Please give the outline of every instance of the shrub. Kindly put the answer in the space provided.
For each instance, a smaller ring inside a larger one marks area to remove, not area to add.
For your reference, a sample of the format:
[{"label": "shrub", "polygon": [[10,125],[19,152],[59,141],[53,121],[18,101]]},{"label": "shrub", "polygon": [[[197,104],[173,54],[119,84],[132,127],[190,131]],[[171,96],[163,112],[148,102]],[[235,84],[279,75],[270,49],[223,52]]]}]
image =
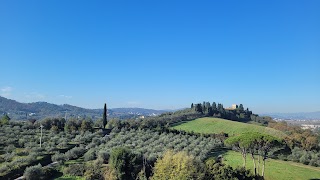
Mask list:
[{"label": "shrub", "polygon": [[87,151],[84,155],[84,160],[87,161],[93,160],[96,159],[96,150],[95,149],[91,149]]},{"label": "shrub", "polygon": [[43,178],[46,179],[50,179],[58,172],[55,168],[46,166],[45,167],[44,166],[42,170]]},{"label": "shrub", "polygon": [[4,173],[10,170],[9,166],[6,164],[2,164],[4,165],[0,166],[0,174],[3,173]]},{"label": "shrub", "polygon": [[205,180],[218,179],[223,179],[221,180],[230,179],[244,180],[248,180],[257,179],[255,180],[263,179],[263,177],[258,176],[254,177],[254,176],[250,171],[245,169],[246,168],[239,168],[233,169],[233,168],[222,163],[221,162],[220,160],[217,160],[213,158],[209,158],[205,163]]},{"label": "shrub", "polygon": [[288,159],[287,156],[283,155],[284,154],[279,154],[278,157],[278,159],[285,161],[289,160]]},{"label": "shrub", "polygon": [[70,160],[71,159],[76,159],[81,156],[85,153],[85,149],[82,147],[75,147],[65,153],[66,158]]},{"label": "shrub", "polygon": [[7,153],[12,153],[15,148],[15,146],[14,145],[11,145],[4,147],[4,151]]},{"label": "shrub", "polygon": [[65,175],[78,176],[83,176],[85,171],[85,166],[82,164],[73,164],[69,165],[70,166],[64,168],[63,170],[63,174]]},{"label": "shrub", "polygon": [[52,156],[51,158],[53,162],[58,162],[62,164],[63,163],[68,160],[65,154],[61,153],[57,153],[53,155]]},{"label": "shrub", "polygon": [[14,153],[5,153],[7,154],[3,155],[3,157],[6,163],[7,162],[8,162],[12,160],[14,156]]},{"label": "shrub", "polygon": [[98,159],[104,163],[108,163],[108,162],[110,155],[108,152],[104,151],[100,151],[98,154]]},{"label": "shrub", "polygon": [[0,157],[0,163],[6,162],[5,161],[5,160],[1,155]]},{"label": "shrub", "polygon": [[38,165],[34,166],[27,167],[25,170],[24,174],[23,174],[26,179],[27,180],[40,180],[43,174],[42,167],[39,163]]},{"label": "shrub", "polygon": [[29,152],[25,150],[21,151],[20,151],[16,153],[16,155],[21,156],[25,156],[29,155]]},{"label": "shrub", "polygon": [[86,166],[86,170],[84,174],[85,179],[88,180],[103,180],[103,176],[101,170],[101,163],[99,161],[95,161],[95,162],[87,164]]},{"label": "shrub", "polygon": [[307,164],[305,165],[309,164],[310,159],[311,159],[310,155],[306,152],[304,152],[302,156],[300,158],[300,163]]}]

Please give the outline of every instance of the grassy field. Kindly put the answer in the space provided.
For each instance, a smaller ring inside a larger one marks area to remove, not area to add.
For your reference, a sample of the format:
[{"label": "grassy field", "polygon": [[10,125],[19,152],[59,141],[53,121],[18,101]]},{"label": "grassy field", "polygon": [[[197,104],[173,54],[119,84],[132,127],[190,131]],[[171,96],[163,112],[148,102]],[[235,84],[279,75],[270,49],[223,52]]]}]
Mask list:
[{"label": "grassy field", "polygon": [[245,132],[259,132],[268,134],[276,136],[281,138],[285,136],[285,134],[280,131],[270,128],[252,124],[244,123],[233,121],[217,118],[201,118],[194,120],[174,126],[172,127],[175,129],[180,130],[191,131],[199,133],[219,133],[223,132],[228,134],[233,135],[239,134]]},{"label": "grassy field", "polygon": [[[266,180],[303,180],[320,179],[320,167],[314,167],[288,161],[282,161],[278,160],[268,159],[266,163],[265,174],[265,176]],[[242,157],[239,152],[229,151],[227,153],[223,155],[224,159],[224,163],[225,163],[233,167],[242,166],[243,162]],[[250,157],[247,157],[247,168],[249,168],[253,171],[253,165],[252,161]]]},{"label": "grassy field", "polygon": [[[223,132],[228,134],[233,135],[239,134],[245,132],[260,132],[276,136],[281,138],[285,136],[285,134],[277,130],[253,124],[244,123],[233,121],[217,118],[200,118],[195,120],[180,124],[172,127],[173,128],[179,130],[191,131],[199,133],[219,133]],[[320,179],[320,167],[314,167],[292,162],[268,159],[266,165],[266,169],[265,176],[266,180],[303,180]],[[241,155],[237,152],[232,151],[228,151],[223,155],[225,163],[233,167],[242,166],[243,162]],[[248,157],[247,162],[247,168],[254,170],[252,161],[250,157]]]}]

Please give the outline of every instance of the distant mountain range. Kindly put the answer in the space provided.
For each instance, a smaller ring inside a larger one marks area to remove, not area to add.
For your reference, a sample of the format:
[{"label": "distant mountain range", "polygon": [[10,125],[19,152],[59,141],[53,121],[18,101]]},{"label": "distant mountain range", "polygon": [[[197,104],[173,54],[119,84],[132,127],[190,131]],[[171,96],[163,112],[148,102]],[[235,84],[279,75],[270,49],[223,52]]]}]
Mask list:
[{"label": "distant mountain range", "polygon": [[260,115],[265,115],[270,116],[277,119],[288,120],[320,120],[320,111],[316,111],[318,112],[310,112],[292,113],[272,113],[262,114]]},{"label": "distant mountain range", "polygon": [[[15,120],[38,119],[42,119],[46,117],[89,117],[93,119],[98,119],[102,117],[103,109],[88,109],[70,105],[66,104],[62,105],[58,105],[45,102],[23,103],[18,102],[14,100],[8,99],[0,96],[0,114],[8,113],[11,118]],[[113,109],[108,109],[108,115],[112,118],[116,117],[122,119],[126,118],[130,118],[140,116],[153,116],[161,114],[169,110],[158,110],[138,108],[115,108]]]}]

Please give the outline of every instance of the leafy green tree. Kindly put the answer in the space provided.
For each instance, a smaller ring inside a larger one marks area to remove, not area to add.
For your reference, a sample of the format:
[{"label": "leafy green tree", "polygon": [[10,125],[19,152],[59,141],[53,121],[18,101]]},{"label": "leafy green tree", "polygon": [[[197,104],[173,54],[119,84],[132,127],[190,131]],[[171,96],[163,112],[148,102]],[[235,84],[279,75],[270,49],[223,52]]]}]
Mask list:
[{"label": "leafy green tree", "polygon": [[81,121],[78,120],[74,118],[70,118],[65,124],[65,128],[64,126],[65,131],[69,132],[73,132],[78,130],[79,129],[81,125]]},{"label": "leafy green tree", "polygon": [[172,151],[167,151],[162,158],[157,160],[154,167],[154,174],[152,178],[152,180],[182,180],[195,179],[199,179],[203,178],[204,174],[199,171],[199,165],[192,156],[187,156],[189,155],[185,152],[181,152],[175,153]]},{"label": "leafy green tree", "polygon": [[123,180],[121,179],[134,180],[140,171],[141,167],[139,160],[140,158],[138,157],[129,150],[125,148],[114,148],[111,153],[109,160],[110,167],[114,173],[116,177],[116,179]]},{"label": "leafy green tree", "polygon": [[227,139],[225,141],[226,144],[234,146],[237,150],[239,150],[242,156],[243,160],[243,166],[245,169],[246,165],[246,158],[249,146],[249,143],[247,137],[243,135],[239,135],[241,136],[234,136]]},{"label": "leafy green tree", "polygon": [[258,164],[260,164],[260,157],[261,156],[263,160],[262,174],[260,175],[264,176],[265,170],[265,161],[269,152],[271,148],[281,143],[280,139],[277,138],[273,136],[256,132],[247,132],[249,133],[244,133],[238,136],[234,136],[229,138],[224,142],[227,144],[232,145],[240,151],[242,155],[244,163],[243,166],[244,168],[246,165],[246,156],[249,152],[253,161],[255,175],[257,175],[259,171],[259,165],[257,169],[254,155],[258,149],[258,154],[260,155],[258,160]]},{"label": "leafy green tree", "polygon": [[8,124],[10,120],[10,118],[6,113],[1,119],[0,124],[3,125]]},{"label": "leafy green tree", "polygon": [[103,128],[105,128],[107,123],[107,106],[105,102],[104,106],[103,119]]},{"label": "leafy green tree", "polygon": [[82,120],[81,127],[80,128],[82,132],[88,131],[92,131],[93,129],[93,123],[91,119],[87,119],[89,120]]},{"label": "leafy green tree", "polygon": [[265,134],[259,139],[258,140],[258,145],[260,154],[263,158],[263,162],[262,173],[261,175],[264,177],[265,171],[265,163],[271,148],[275,146],[277,146],[281,144],[281,140],[275,137],[270,135],[265,135]]}]

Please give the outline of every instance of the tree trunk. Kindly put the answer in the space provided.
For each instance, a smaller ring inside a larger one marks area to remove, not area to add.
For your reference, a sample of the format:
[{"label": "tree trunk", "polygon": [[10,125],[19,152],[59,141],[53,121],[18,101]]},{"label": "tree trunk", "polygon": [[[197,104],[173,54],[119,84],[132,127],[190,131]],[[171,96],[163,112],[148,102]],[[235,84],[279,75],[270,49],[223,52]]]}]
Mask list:
[{"label": "tree trunk", "polygon": [[259,174],[260,164],[260,156],[258,152],[258,163],[257,170],[257,174]]},{"label": "tree trunk", "polygon": [[244,163],[243,161],[243,166],[245,169],[246,165],[246,154],[242,154],[243,159]]},{"label": "tree trunk", "polygon": [[251,157],[253,161],[254,169],[254,174],[256,177],[257,173],[256,164],[255,160],[254,155],[255,154],[251,153]]},{"label": "tree trunk", "polygon": [[265,159],[264,157],[263,162],[262,173],[262,177],[264,177],[265,169]]}]

